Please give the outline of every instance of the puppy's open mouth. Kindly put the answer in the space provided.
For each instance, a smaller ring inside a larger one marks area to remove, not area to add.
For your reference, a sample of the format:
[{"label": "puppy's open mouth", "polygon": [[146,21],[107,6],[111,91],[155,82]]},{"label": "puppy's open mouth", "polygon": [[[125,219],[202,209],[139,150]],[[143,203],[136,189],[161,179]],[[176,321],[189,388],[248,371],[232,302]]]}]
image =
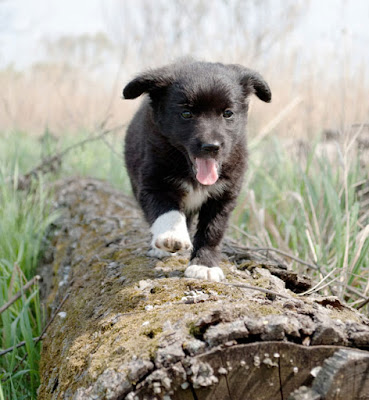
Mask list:
[{"label": "puppy's open mouth", "polygon": [[196,178],[201,184],[206,185],[213,185],[217,181],[219,177],[218,168],[218,164],[216,160],[212,158],[195,158],[196,168]]}]

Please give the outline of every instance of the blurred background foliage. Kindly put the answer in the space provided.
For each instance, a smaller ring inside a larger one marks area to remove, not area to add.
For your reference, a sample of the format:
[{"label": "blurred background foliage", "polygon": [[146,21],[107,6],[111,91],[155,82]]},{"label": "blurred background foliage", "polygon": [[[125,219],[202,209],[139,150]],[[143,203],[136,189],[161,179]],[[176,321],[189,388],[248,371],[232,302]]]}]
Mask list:
[{"label": "blurred background foliage", "polygon": [[[189,56],[203,60],[242,64],[260,71],[270,84],[273,91],[273,102],[268,108],[255,101],[249,131],[251,136],[261,131],[271,120],[291,106],[270,132],[286,138],[307,138],[319,134],[325,129],[343,130],[351,124],[364,122],[368,115],[368,56],[358,54],[357,42],[362,43],[363,54],[365,46],[348,28],[344,16],[364,2],[329,0],[323,9],[330,12],[325,17],[341,21],[334,24],[327,19],[326,26],[332,26],[332,36],[319,38],[314,32],[320,25],[313,20],[321,17],[317,0],[213,0],[180,0],[176,1],[158,0],[126,0],[101,3],[99,8],[104,29],[94,32],[65,32],[47,36],[41,32],[36,46],[38,57],[30,58],[21,66],[3,59],[0,80],[2,89],[0,113],[0,130],[19,130],[41,136],[46,126],[55,135],[91,130],[107,116],[115,123],[128,121],[137,106],[137,102],[122,102],[120,96],[123,85],[139,71],[171,62],[181,57]],[[31,25],[30,32],[37,31],[37,26]],[[6,10],[6,0],[0,8]]]}]

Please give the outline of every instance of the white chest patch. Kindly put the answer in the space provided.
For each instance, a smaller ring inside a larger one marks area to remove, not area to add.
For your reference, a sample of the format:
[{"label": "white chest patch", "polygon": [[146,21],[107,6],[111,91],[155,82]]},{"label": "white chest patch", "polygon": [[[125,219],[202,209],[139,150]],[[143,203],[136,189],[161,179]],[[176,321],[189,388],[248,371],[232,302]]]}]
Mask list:
[{"label": "white chest patch", "polygon": [[220,195],[225,190],[225,185],[221,183],[217,183],[213,185],[209,186],[203,186],[199,188],[194,189],[193,185],[186,183],[182,183],[182,188],[187,192],[183,199],[183,204],[185,211],[189,213],[192,212],[198,211],[201,207],[207,200],[210,197]]}]

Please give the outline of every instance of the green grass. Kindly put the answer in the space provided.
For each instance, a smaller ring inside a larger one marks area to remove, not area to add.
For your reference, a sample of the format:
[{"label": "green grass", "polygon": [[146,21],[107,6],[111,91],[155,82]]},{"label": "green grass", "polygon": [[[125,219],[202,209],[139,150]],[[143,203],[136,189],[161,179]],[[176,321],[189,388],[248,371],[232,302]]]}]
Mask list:
[{"label": "green grass", "polygon": [[[360,207],[356,194],[355,183],[368,177],[355,158],[344,157],[343,162],[331,164],[324,158],[309,154],[302,160],[297,161],[278,140],[266,140],[252,149],[245,187],[233,216],[233,223],[245,232],[241,235],[235,229],[230,231],[237,239],[248,245],[264,247],[276,247],[315,263],[321,267],[320,273],[313,272],[317,280],[336,269],[330,278],[335,279],[333,290],[348,300],[356,300],[347,296],[346,285],[362,292],[366,289],[369,260],[369,228],[364,228],[369,221],[358,222]],[[60,169],[35,181],[30,192],[19,191],[10,183],[8,178],[27,172],[47,156],[78,142],[88,136],[55,138],[47,131],[42,139],[37,139],[25,134],[0,135],[0,306],[8,301],[35,273],[42,251],[42,244],[48,228],[57,216],[51,213],[47,199],[51,197],[45,188],[48,182],[64,177],[79,175],[106,179],[126,193],[130,191],[121,156],[121,138],[112,135],[109,139],[109,146],[102,142],[92,142],[73,150],[64,158]],[[35,345],[32,339],[40,334],[46,319],[41,310],[37,287],[33,287],[4,312],[0,314],[0,351],[25,341],[26,345],[0,357],[0,399],[35,399],[39,380],[38,369],[40,345]],[[12,371],[27,352],[27,358],[13,374]],[[296,263],[293,268],[301,269]]]},{"label": "green grass", "polygon": [[[76,175],[108,179],[114,185],[129,191],[126,176],[119,153],[121,148],[121,139],[114,137],[110,138],[110,143],[118,152],[114,152],[102,142],[91,142],[70,152],[63,160],[61,169],[34,182],[29,192],[18,191],[11,181],[16,181],[18,176],[30,170],[44,158],[84,139],[88,135],[55,139],[47,132],[41,140],[21,133],[14,133],[10,135],[0,134],[0,306],[7,303],[10,298],[19,291],[24,284],[34,276],[42,251],[42,244],[48,228],[57,216],[51,213],[47,199],[49,194],[45,188],[47,183],[62,177]],[[33,338],[40,335],[45,319],[41,311],[38,288],[34,286],[0,315],[0,351],[14,346],[22,341],[26,342],[25,346],[0,357],[0,399],[35,399],[39,380],[38,367],[40,352],[40,344],[35,345]],[[13,372],[19,362],[27,352],[27,359]]]},{"label": "green grass", "polygon": [[234,215],[234,223],[247,232],[248,236],[242,234],[244,243],[253,246],[279,248],[320,266],[321,277],[336,269],[331,278],[335,278],[336,294],[347,299],[346,286],[351,284],[363,292],[368,279],[369,254],[369,221],[359,221],[360,204],[358,200],[355,184],[363,179],[368,179],[367,173],[361,168],[357,158],[348,156],[340,162],[330,163],[325,156],[318,156],[311,153],[306,155],[306,159],[298,161],[276,139],[259,145],[251,155],[250,166],[248,174],[247,190],[243,193],[239,206]]},{"label": "green grass", "polygon": [[[47,228],[55,217],[50,213],[42,179],[34,184],[31,193],[27,194],[16,190],[13,185],[4,184],[5,172],[3,168],[0,178],[0,305],[6,304],[34,274],[39,260],[43,239]],[[25,346],[17,350],[4,355],[0,359],[0,378],[6,382],[1,383],[3,395],[6,399],[26,399],[35,398],[36,391],[39,383],[38,368],[40,345],[35,345],[33,338],[39,335],[42,329],[43,322],[37,286],[23,293],[21,298],[0,314],[0,344],[1,350],[14,346],[25,340]],[[27,361],[18,368],[16,372],[12,373],[26,351],[28,355]]]}]

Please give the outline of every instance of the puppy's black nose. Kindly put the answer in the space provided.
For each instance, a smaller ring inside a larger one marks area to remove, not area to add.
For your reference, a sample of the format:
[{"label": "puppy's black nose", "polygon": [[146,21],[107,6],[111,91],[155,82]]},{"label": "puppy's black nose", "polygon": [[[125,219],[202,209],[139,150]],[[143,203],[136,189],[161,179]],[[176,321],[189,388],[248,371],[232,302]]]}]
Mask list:
[{"label": "puppy's black nose", "polygon": [[214,143],[205,143],[201,145],[201,149],[203,152],[212,153],[218,153],[220,146],[218,142]]}]

